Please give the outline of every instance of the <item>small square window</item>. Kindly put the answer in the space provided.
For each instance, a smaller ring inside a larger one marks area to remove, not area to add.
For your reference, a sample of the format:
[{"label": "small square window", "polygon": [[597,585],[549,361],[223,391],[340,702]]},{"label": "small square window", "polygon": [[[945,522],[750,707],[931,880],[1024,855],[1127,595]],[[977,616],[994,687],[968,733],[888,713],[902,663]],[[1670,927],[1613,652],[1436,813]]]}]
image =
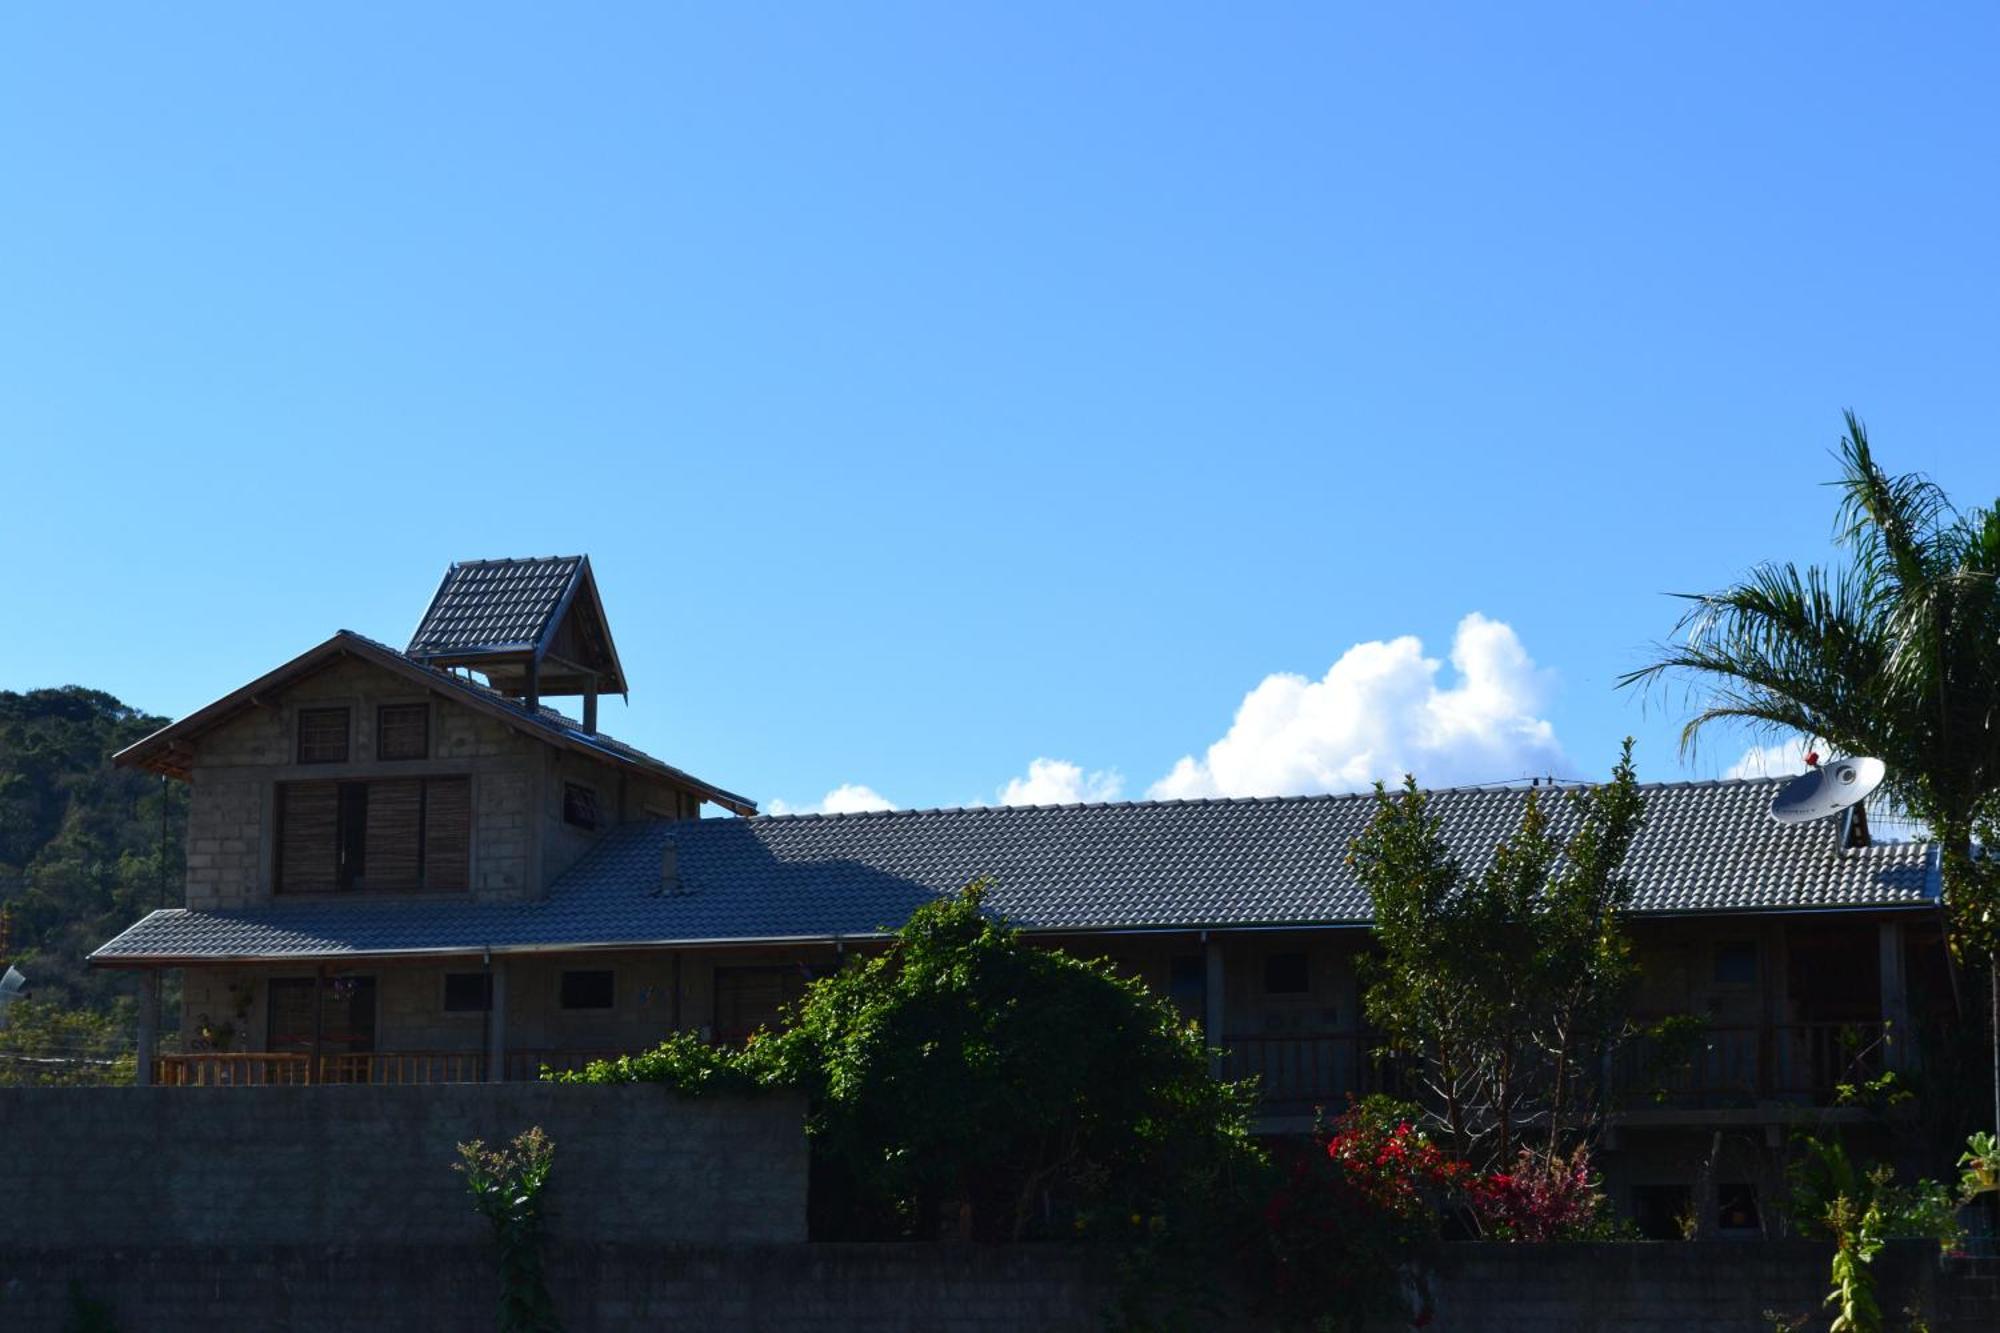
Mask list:
[{"label": "small square window", "polygon": [[1269,994],[1305,994],[1310,990],[1308,956],[1303,953],[1270,954],[1265,961],[1265,991]]},{"label": "small square window", "polygon": [[598,825],[596,792],[591,788],[577,783],[564,783],[563,821],[572,826],[594,830]]},{"label": "small square window", "polygon": [[1757,949],[1754,942],[1731,942],[1717,945],[1714,956],[1713,984],[1728,986],[1754,986],[1757,982]]},{"label": "small square window", "polygon": [[444,992],[443,1007],[446,1012],[484,1012],[490,1008],[491,1000],[490,975],[484,972],[448,973],[444,979]]},{"label": "small square window", "polygon": [[1717,1187],[1718,1214],[1717,1219],[1718,1230],[1726,1232],[1761,1231],[1761,1223],[1757,1190],[1752,1183],[1720,1183]]},{"label": "small square window", "polygon": [[346,762],[349,756],[349,710],[343,707],[301,709],[298,714],[297,757],[300,764]]},{"label": "small square window", "polygon": [[581,971],[564,971],[560,978],[560,1007],[567,1010],[609,1009],[613,1007],[614,995],[613,973],[609,970],[585,970]]},{"label": "small square window", "polygon": [[382,706],[378,710],[377,758],[383,760],[415,760],[428,758],[428,706],[423,704]]}]

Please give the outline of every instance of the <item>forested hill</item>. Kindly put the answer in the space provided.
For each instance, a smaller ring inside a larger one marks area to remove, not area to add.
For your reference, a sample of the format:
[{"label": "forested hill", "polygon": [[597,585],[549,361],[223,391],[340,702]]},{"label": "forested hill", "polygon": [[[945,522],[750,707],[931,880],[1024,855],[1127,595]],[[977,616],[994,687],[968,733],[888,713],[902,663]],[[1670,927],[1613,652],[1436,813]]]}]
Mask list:
[{"label": "forested hill", "polygon": [[[0,900],[10,911],[13,932],[6,959],[27,974],[36,1000],[106,1012],[131,988],[130,977],[90,969],[83,961],[91,950],[159,904],[181,900],[186,792],[156,776],[111,765],[111,754],[165,724],[166,719],[142,714],[104,692],[71,686],[18,693],[0,690]],[[162,876],[162,799],[168,807]]]}]

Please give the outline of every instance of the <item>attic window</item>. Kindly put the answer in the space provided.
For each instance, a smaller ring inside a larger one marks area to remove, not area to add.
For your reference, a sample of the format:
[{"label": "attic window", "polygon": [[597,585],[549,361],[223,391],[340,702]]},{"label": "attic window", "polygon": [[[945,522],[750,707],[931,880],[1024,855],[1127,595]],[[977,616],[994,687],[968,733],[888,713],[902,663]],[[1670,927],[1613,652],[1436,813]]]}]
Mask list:
[{"label": "attic window", "polygon": [[565,782],[564,786],[563,817],[565,823],[576,827],[593,830],[598,827],[597,800],[595,790],[581,784]]},{"label": "attic window", "polygon": [[420,760],[428,757],[428,706],[424,704],[382,706],[378,711],[377,757],[382,760]]},{"label": "attic window", "polygon": [[301,709],[298,714],[297,757],[300,764],[346,762],[349,757],[349,711],[346,707]]}]

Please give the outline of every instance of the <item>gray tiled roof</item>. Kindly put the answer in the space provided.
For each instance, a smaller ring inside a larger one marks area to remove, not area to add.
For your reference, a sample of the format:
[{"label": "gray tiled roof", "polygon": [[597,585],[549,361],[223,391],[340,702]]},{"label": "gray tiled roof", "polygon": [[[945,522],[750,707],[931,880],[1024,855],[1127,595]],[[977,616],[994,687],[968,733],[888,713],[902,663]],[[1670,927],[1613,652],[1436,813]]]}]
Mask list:
[{"label": "gray tiled roof", "polygon": [[582,556],[489,560],[453,563],[405,650],[415,658],[485,649],[531,646],[540,642],[578,576],[583,560]]},{"label": "gray tiled roof", "polygon": [[[97,958],[315,957],[513,948],[858,937],[896,926],[919,904],[982,875],[993,877],[990,906],[1026,929],[1052,930],[1361,925],[1368,919],[1368,902],[1345,859],[1349,843],[1369,818],[1373,800],[1366,795],[768,817],[628,825],[615,830],[536,903],[314,903],[232,912],[157,911],[99,950]],[[1831,825],[1780,826],[1765,814],[1776,781],[1661,784],[1647,788],[1647,822],[1627,862],[1639,914],[1923,907],[1936,901],[1936,865],[1928,843],[1885,844],[1835,856]],[[1473,863],[1516,826],[1524,794],[1516,789],[1437,792],[1432,806],[1461,856]],[[662,892],[662,861],[671,843],[679,875],[673,892]],[[1558,831],[1569,821],[1555,802]]]}]

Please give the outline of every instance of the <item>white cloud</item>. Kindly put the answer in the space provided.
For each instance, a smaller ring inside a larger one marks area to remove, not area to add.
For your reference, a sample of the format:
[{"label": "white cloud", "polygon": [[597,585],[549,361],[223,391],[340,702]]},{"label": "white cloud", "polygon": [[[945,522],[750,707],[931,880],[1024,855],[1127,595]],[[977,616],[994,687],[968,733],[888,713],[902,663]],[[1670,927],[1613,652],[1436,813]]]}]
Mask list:
[{"label": "white cloud", "polygon": [[1724,779],[1734,779],[1794,776],[1805,773],[1807,766],[1803,757],[1809,748],[1824,756],[1829,751],[1823,743],[1796,738],[1774,745],[1748,747],[1739,759],[1724,772]]},{"label": "white cloud", "polygon": [[1118,800],[1123,788],[1123,777],[1114,770],[1084,771],[1081,766],[1064,760],[1039,757],[1031,761],[1026,775],[1012,778],[998,791],[1001,805],[1051,805]]},{"label": "white cloud", "polygon": [[894,810],[895,805],[868,786],[862,784],[846,783],[831,790],[818,802],[797,807],[779,798],[767,802],[766,812],[775,815],[818,814],[842,814]]},{"label": "white cloud", "polygon": [[1474,612],[1457,625],[1449,659],[1456,678],[1442,683],[1440,661],[1426,657],[1416,636],[1360,643],[1348,649],[1318,681],[1287,672],[1268,676],[1245,696],[1226,735],[1209,747],[1202,758],[1186,755],[1148,791],[1154,799],[1292,794],[1364,790],[1375,780],[1397,782],[1406,771],[1431,787],[1559,772],[1568,766],[1551,724],[1538,716],[1551,674],[1535,665],[1509,625]]}]

